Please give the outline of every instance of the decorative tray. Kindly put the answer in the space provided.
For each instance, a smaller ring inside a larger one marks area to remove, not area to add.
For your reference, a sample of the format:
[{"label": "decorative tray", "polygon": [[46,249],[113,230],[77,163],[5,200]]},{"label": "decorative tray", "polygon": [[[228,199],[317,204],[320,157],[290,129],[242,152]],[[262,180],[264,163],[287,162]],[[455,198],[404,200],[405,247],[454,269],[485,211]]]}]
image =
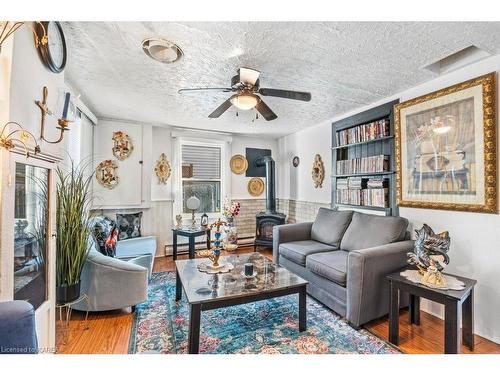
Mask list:
[{"label": "decorative tray", "polygon": [[200,263],[197,267],[200,272],[204,272],[210,274],[225,273],[230,272],[233,268],[234,270],[234,265],[230,263],[227,263],[221,264],[217,267],[214,267],[211,262],[202,262],[204,263]]},{"label": "decorative tray", "polygon": [[426,283],[421,281],[422,277],[417,270],[407,270],[400,273],[400,275],[404,277],[414,283],[421,284],[425,286],[433,289],[446,290],[462,290],[465,288],[465,284],[461,281],[452,276],[443,274],[446,281],[446,286],[441,287],[431,284]]}]

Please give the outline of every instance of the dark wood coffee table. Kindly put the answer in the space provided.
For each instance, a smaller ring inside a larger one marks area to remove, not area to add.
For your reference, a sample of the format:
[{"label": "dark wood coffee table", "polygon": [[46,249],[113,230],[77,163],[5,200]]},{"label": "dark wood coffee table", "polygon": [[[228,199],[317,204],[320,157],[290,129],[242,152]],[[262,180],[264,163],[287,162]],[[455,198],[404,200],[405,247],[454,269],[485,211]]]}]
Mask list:
[{"label": "dark wood coffee table", "polygon": [[389,340],[392,344],[399,345],[399,300],[400,292],[404,292],[409,293],[409,323],[419,325],[420,323],[420,298],[424,298],[444,305],[445,309],[445,330],[444,334],[445,344],[445,354],[453,354],[460,353],[460,321],[462,321],[462,339],[464,344],[472,351],[474,350],[474,336],[473,332],[474,320],[474,288],[476,280],[466,278],[454,275],[451,275],[463,282],[466,287],[462,290],[444,290],[431,288],[413,282],[400,275],[400,271],[387,276],[390,286],[389,332]]},{"label": "dark wood coffee table", "polygon": [[[293,294],[298,294],[299,310],[299,331],[307,330],[306,319],[306,290],[307,282],[303,279],[284,268],[275,265],[265,257],[257,253],[250,254],[234,255],[220,258],[219,263],[231,263],[236,267],[228,273],[210,274],[200,272],[197,267],[201,262],[210,262],[205,258],[201,258],[176,261],[176,301],[180,300],[184,289],[190,308],[190,319],[188,343],[189,354],[199,353],[199,343],[201,311],[209,310],[243,304]],[[249,280],[242,275],[245,263],[253,263],[257,275]]]}]

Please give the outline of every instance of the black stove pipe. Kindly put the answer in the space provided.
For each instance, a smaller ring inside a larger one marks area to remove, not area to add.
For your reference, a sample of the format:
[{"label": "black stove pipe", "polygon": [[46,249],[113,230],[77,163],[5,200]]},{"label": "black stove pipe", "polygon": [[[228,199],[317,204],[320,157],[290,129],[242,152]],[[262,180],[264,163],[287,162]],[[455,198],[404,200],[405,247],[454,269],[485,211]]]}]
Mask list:
[{"label": "black stove pipe", "polygon": [[259,158],[255,161],[255,165],[259,167],[265,166],[266,170],[266,214],[276,214],[276,202],[275,195],[276,197],[275,188],[275,162],[271,156],[264,156]]}]

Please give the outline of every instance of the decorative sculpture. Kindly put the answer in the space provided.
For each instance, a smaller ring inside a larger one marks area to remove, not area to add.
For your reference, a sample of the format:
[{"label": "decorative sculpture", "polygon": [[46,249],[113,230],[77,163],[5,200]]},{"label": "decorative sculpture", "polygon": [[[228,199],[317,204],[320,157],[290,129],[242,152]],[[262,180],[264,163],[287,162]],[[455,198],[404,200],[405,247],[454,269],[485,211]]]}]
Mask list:
[{"label": "decorative sculpture", "polygon": [[123,131],[113,132],[113,136],[112,138],[113,142],[113,146],[112,150],[113,154],[118,160],[122,161],[129,157],[133,150],[134,149],[131,138]]},{"label": "decorative sculpture", "polygon": [[324,179],[325,174],[324,165],[321,156],[318,154],[316,154],[314,160],[311,173],[315,188],[322,188],[322,184]]},{"label": "decorative sculpture", "polygon": [[169,162],[166,157],[166,156],[163,152],[160,156],[160,157],[156,163],[155,169],[154,170],[158,179],[159,183],[161,183],[166,184],[168,179],[170,176],[171,172],[171,168]]},{"label": "decorative sculpture", "polygon": [[111,189],[115,188],[118,184],[119,180],[116,170],[117,170],[118,166],[113,160],[105,160],[100,162],[96,168],[96,178],[100,185],[106,188]]},{"label": "decorative sculpture", "polygon": [[182,228],[182,224],[183,218],[181,214],[177,214],[179,215],[176,215],[175,220],[176,218],[176,227],[177,229],[181,229]]},{"label": "decorative sculpture", "polygon": [[417,267],[419,272],[422,277],[422,283],[438,287],[442,287],[446,286],[446,280],[441,272],[449,263],[450,259],[448,255],[450,240],[449,234],[447,231],[437,234],[425,223],[422,228],[415,231],[416,235],[416,239],[413,252],[408,253],[408,263]]}]

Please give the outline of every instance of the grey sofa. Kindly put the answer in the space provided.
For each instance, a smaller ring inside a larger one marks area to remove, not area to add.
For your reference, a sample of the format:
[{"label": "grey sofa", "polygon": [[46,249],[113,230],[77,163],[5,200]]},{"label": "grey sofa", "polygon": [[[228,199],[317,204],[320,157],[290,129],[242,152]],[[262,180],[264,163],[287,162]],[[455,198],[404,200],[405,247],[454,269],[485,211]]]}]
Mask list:
[{"label": "grey sofa", "polygon": [[[309,281],[308,293],[348,320],[355,327],[382,316],[388,313],[388,286],[385,276],[406,266],[406,253],[413,250],[414,241],[409,240],[409,234],[407,230],[408,222],[405,218],[371,215],[350,211],[337,211],[321,207],[315,221],[277,226],[273,227],[273,257],[274,263],[281,265]],[[403,295],[401,305],[404,306],[408,301]]]},{"label": "grey sofa", "polygon": [[156,237],[141,237],[133,239],[118,241],[115,258],[103,255],[97,250],[95,241],[91,239],[91,249],[81,275],[81,293],[85,293],[90,301],[83,300],[75,305],[73,309],[84,311],[102,311],[113,310],[128,307],[133,307],[147,300],[148,282],[154,260],[153,255],[156,250]]}]

